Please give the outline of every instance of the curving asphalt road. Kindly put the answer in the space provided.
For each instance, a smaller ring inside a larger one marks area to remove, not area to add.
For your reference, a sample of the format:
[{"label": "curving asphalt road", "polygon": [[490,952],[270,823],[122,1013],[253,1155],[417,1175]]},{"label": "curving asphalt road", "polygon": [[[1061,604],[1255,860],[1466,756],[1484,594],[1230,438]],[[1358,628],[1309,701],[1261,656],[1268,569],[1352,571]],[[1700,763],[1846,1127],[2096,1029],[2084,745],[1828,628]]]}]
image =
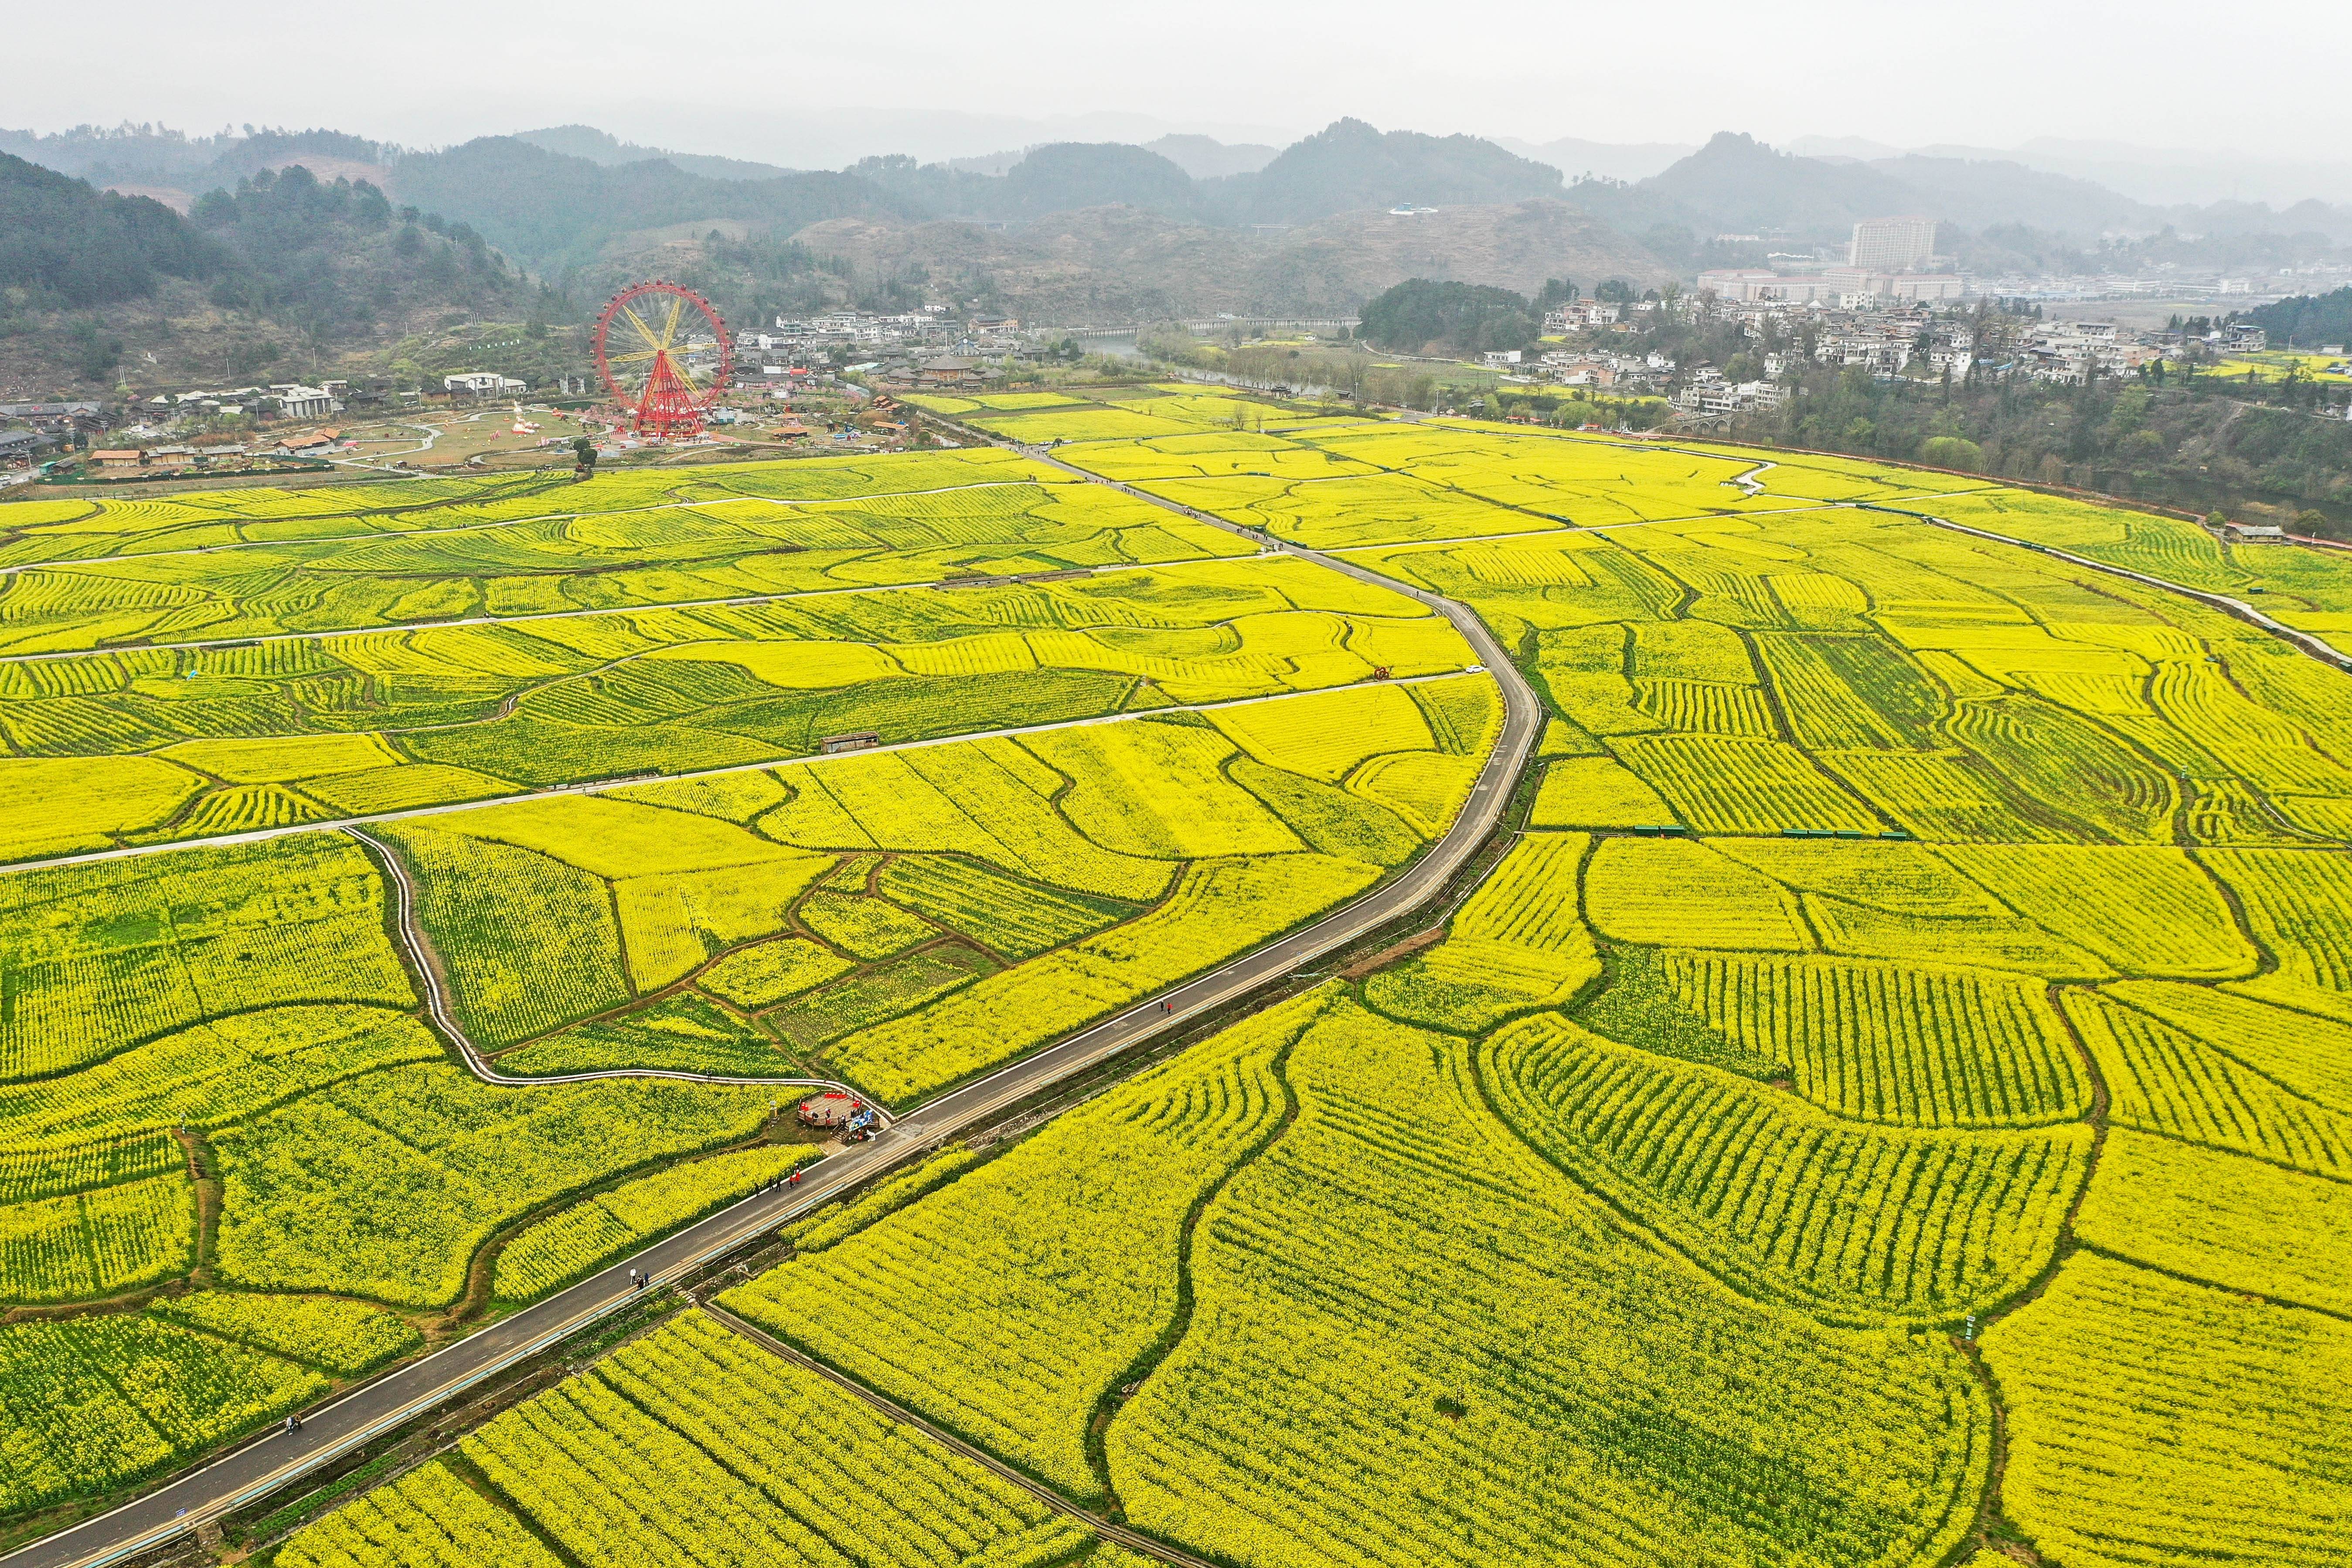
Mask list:
[{"label": "curving asphalt road", "polygon": [[[148,1550],[301,1478],[626,1305],[636,1294],[631,1274],[641,1270],[656,1285],[672,1280],[1016,1103],[1171,1030],[1432,900],[1496,826],[1543,725],[1540,703],[1495,637],[1467,606],[1314,551],[1284,544],[1284,551],[1425,603],[1461,631],[1499,684],[1506,702],[1503,730],[1454,825],[1401,875],[1315,923],[908,1111],[880,1137],[809,1167],[803,1183],[755,1194],[555,1295],[308,1413],[299,1434],[275,1429],[123,1506],[0,1557],[0,1568],[97,1568]],[[1074,475],[1255,541],[1263,536],[1033,452]]]}]

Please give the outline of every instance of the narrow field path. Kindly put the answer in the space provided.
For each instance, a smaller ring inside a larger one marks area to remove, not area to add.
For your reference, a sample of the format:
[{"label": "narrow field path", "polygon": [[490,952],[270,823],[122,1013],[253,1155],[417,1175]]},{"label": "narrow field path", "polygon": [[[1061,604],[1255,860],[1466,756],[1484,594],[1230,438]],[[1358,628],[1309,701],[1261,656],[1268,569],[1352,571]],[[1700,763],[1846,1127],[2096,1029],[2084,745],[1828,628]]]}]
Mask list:
[{"label": "narrow field path", "polygon": [[[395,922],[408,966],[425,997],[425,1009],[437,1031],[457,1049],[468,1070],[483,1082],[509,1087],[541,1087],[611,1079],[663,1079],[707,1084],[834,1090],[863,1100],[863,1092],[835,1080],[806,1077],[718,1075],[679,1069],[616,1068],[544,1076],[503,1075],[470,1037],[456,1016],[444,969],[416,914],[415,887],[409,870],[389,846],[355,826],[342,830],[370,850],[370,857],[390,879],[394,889]],[[885,1128],[893,1121],[888,1111],[877,1104],[873,1108]]]},{"label": "narrow field path", "polygon": [[[690,1276],[722,1256],[1108,1059],[1153,1042],[1435,900],[1498,826],[1539,734],[1544,716],[1538,696],[1469,606],[1317,552],[1286,547],[1349,576],[1422,601],[1459,630],[1499,685],[1505,701],[1503,728],[1454,825],[1418,858],[1393,878],[1310,924],[907,1110],[879,1137],[805,1168],[803,1184],[756,1194],[475,1333],[304,1415],[301,1431],[268,1430],[130,1502],[0,1558],[5,1568],[100,1568],[145,1552],[288,1486],[642,1298],[635,1274],[655,1287]],[[1257,536],[1207,514],[1130,490],[1146,501],[1248,539]],[[473,807],[444,807],[283,830],[311,831]],[[1139,1536],[1126,1544],[1163,1561],[1210,1568]],[[1150,717],[1165,709],[1034,727],[1055,729]],[[180,846],[105,852],[74,860],[119,858]],[[779,765],[779,762],[707,771],[717,774]],[[646,780],[580,786],[593,794]],[[1092,483],[1108,482],[1064,464],[1054,464]],[[429,952],[408,957],[429,974]],[[1285,701],[1298,693],[1242,701]],[[282,837],[273,829],[240,840]],[[965,735],[908,745],[946,744]]]},{"label": "narrow field path", "polygon": [[[301,834],[349,830],[378,824],[467,813],[529,800],[564,795],[595,795],[656,784],[679,783],[824,761],[823,753],[793,753],[761,761],[674,773],[647,773],[585,783],[552,784],[481,799],[258,828],[237,833],[158,842],[0,865],[0,877],[41,868],[54,868],[135,858],[197,847],[255,844]],[[1177,704],[1026,725],[955,733],[862,748],[851,754],[861,756],[928,749],[964,742],[1021,736],[1147,720],[1180,712],[1203,712],[1297,700],[1349,689],[1339,686],[1195,704]],[[1386,684],[1408,686],[1459,678],[1467,671],[1455,670],[1392,679]],[[1383,579],[1370,578],[1420,597],[1429,597]]]}]

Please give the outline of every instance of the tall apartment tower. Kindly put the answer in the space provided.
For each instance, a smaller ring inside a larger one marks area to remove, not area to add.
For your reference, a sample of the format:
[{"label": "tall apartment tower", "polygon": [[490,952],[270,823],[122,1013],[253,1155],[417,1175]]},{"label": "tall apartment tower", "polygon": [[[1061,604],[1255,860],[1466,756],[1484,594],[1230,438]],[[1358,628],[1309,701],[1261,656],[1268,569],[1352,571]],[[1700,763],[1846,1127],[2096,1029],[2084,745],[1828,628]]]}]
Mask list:
[{"label": "tall apartment tower", "polygon": [[1864,220],[1853,226],[1849,265],[1865,270],[1894,272],[1920,270],[1929,264],[1934,254],[1937,223],[1933,218],[1910,216]]}]

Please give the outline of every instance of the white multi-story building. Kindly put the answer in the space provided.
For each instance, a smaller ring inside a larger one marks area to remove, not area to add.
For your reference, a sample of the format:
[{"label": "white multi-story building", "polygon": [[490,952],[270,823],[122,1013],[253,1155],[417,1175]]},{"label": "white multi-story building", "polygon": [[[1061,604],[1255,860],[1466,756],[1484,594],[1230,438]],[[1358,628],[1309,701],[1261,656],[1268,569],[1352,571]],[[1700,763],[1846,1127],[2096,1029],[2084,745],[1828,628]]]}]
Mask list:
[{"label": "white multi-story building", "polygon": [[1681,413],[1703,416],[1728,415],[1778,406],[1784,393],[1777,384],[1768,380],[1729,383],[1717,368],[1704,365],[1693,372],[1691,378],[1676,394],[1673,402]]},{"label": "white multi-story building", "polygon": [[2137,371],[2140,366],[2162,356],[2162,350],[2119,331],[2113,321],[2044,321],[2029,330],[2018,345],[2017,367],[2025,375],[2067,384],[2083,384],[2095,374],[2120,374]]},{"label": "white multi-story building", "polygon": [[1918,271],[1932,264],[1937,229],[1937,220],[1920,216],[1863,220],[1853,226],[1848,264],[1858,269],[1895,272]]},{"label": "white multi-story building", "polygon": [[289,384],[273,387],[272,392],[280,412],[286,417],[298,419],[322,418],[333,413],[338,405],[331,393],[324,388]]},{"label": "white multi-story building", "polygon": [[1619,304],[1587,301],[1578,301],[1557,307],[1547,312],[1542,328],[1546,333],[1563,333],[1570,331],[1612,325],[1621,319],[1622,308]]},{"label": "white multi-story building", "polygon": [[1815,358],[1822,363],[1857,369],[1882,375],[1897,375],[1907,366],[1916,341],[1908,334],[1896,330],[1857,324],[1854,328],[1824,333],[1816,344]]}]

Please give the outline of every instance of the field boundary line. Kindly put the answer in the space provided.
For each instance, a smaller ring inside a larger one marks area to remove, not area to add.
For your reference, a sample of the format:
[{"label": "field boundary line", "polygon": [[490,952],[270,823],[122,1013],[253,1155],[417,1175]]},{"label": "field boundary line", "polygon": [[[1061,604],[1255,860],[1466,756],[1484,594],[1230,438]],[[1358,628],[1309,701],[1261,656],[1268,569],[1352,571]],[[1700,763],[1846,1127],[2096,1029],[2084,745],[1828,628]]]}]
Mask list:
[{"label": "field boundary line", "polygon": [[[1322,695],[1374,683],[1369,679],[1345,684],[1193,704],[1182,704],[891,742],[839,753],[804,753],[676,773],[659,773],[548,785],[487,798],[280,826],[233,834],[173,840],[0,865],[0,876],[133,858],[188,849],[261,843],[301,834],[342,831],[383,823],[459,814],[564,795],[599,795],[616,791],[828,762],[834,756],[866,756],[925,749],[971,741],[1020,736],[1151,719],[1179,712],[1206,712]],[[1392,678],[1377,685],[1411,686],[1491,672],[1491,664],[1423,675]]]},{"label": "field boundary line", "polygon": [[2072,1242],[2074,1253],[2084,1253],[2214,1293],[2253,1299],[2274,1308],[2307,1312],[2352,1325],[2352,1311],[2315,1304],[2308,1300],[2271,1290],[2214,1279],[2078,1237]]},{"label": "field boundary line", "polygon": [[[1841,500],[1822,500],[1790,506],[1738,511],[1709,512],[1601,523],[1583,524],[1499,533],[1400,541],[1392,542],[1333,546],[1320,553],[1339,555],[1374,551],[1398,552],[1437,548],[1468,542],[1505,542],[1569,534],[1601,534],[1628,529],[1711,522],[1724,522],[1841,510],[1853,510],[1866,503]],[[1928,500],[1974,493],[1970,491],[1945,491],[1902,499]],[[1280,541],[1286,549],[1306,549],[1288,541]],[[1265,537],[1280,539],[1270,532]]]},{"label": "field boundary line", "polygon": [[915,1429],[1090,1530],[1103,1539],[1181,1568],[1220,1568],[1216,1564],[1096,1515],[977,1446],[970,1444],[844,1373],[796,1349],[721,1307],[689,1294],[688,1299],[729,1331],[767,1352],[827,1381],[894,1422]]},{"label": "field boundary line", "polygon": [[1949,531],[2022,549],[2185,596],[2218,609],[2291,644],[2306,654],[2337,668],[2352,673],[2352,657],[2335,648],[2321,637],[2282,623],[2244,601],[2215,592],[2199,589],[2124,566],[2031,541],[2012,537],[1934,515],[1880,503],[1855,503],[1857,508],[1911,518]]}]

